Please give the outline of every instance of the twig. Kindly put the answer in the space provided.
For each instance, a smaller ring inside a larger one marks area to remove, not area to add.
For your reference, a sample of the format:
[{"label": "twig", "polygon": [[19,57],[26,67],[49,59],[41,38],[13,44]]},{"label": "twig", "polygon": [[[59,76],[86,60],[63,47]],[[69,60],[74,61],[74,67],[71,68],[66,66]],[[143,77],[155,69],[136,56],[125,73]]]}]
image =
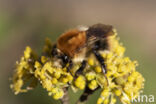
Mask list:
[{"label": "twig", "polygon": [[63,89],[64,91],[64,95],[62,99],[61,100],[61,104],[69,104],[69,98],[68,91],[68,87],[67,87]]}]

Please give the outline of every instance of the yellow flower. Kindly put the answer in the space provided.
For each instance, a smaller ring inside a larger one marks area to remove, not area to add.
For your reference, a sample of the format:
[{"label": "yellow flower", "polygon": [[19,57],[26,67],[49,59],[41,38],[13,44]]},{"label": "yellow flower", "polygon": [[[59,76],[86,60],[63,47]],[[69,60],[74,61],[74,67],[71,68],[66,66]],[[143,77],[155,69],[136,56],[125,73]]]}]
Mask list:
[{"label": "yellow flower", "polygon": [[98,86],[98,84],[96,80],[92,80],[88,85],[88,87],[92,90],[96,89]]},{"label": "yellow flower", "polygon": [[88,64],[91,66],[95,65],[94,64],[94,60],[91,58],[88,59]]},{"label": "yellow flower", "polygon": [[109,104],[109,99],[105,99],[103,103],[104,104]]},{"label": "yellow flower", "polygon": [[97,100],[97,104],[102,104],[103,100],[104,99],[100,98]]},{"label": "yellow flower", "polygon": [[100,66],[96,66],[98,67],[95,67],[95,71],[98,73],[102,72],[102,70]]},{"label": "yellow flower", "polygon": [[56,78],[52,78],[52,84],[56,84],[58,81]]},{"label": "yellow flower", "polygon": [[62,90],[60,91],[59,91],[53,95],[53,97],[56,101],[57,100],[63,97],[64,93]]},{"label": "yellow flower", "polygon": [[95,73],[91,72],[89,73],[88,74],[87,72],[86,77],[88,81],[95,79],[96,75]]},{"label": "yellow flower", "polygon": [[109,96],[109,89],[108,88],[104,89],[101,93],[101,96],[105,97]]},{"label": "yellow flower", "polygon": [[[24,52],[24,56],[22,56],[20,61],[15,63],[17,64],[16,65],[15,72],[12,79],[13,82],[10,87],[11,87],[11,88],[15,93],[16,94],[23,92],[27,92],[29,90],[34,88],[36,83],[33,84],[31,83],[25,87],[23,87],[27,81],[32,80],[29,82],[34,82],[32,81],[37,80],[33,74],[35,70],[34,61],[32,61],[37,59],[37,56],[30,47],[27,46]],[[38,65],[37,67],[39,67]]]},{"label": "yellow flower", "polygon": [[86,85],[85,79],[81,74],[80,77],[79,75],[77,79],[76,77],[76,81],[75,79],[74,83],[76,87],[82,90],[85,88],[85,83]]},{"label": "yellow flower", "polygon": [[44,57],[46,56],[41,56],[41,62],[44,63],[49,60],[47,59],[49,58]]},{"label": "yellow flower", "polygon": [[123,93],[118,89],[117,89],[113,92],[117,95],[115,96],[119,96]]}]

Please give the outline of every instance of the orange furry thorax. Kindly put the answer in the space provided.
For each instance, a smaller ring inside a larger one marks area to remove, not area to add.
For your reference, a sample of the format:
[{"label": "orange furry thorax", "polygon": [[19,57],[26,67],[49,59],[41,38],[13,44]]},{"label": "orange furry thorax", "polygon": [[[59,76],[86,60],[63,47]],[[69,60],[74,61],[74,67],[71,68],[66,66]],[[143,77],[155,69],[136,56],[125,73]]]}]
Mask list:
[{"label": "orange furry thorax", "polygon": [[59,37],[57,41],[57,48],[61,50],[61,52],[62,52],[67,55],[71,57],[74,57],[76,53],[78,53],[80,48],[84,46],[86,42],[86,32],[84,31],[80,31],[76,29],[71,29],[73,30],[70,30],[66,32]]}]

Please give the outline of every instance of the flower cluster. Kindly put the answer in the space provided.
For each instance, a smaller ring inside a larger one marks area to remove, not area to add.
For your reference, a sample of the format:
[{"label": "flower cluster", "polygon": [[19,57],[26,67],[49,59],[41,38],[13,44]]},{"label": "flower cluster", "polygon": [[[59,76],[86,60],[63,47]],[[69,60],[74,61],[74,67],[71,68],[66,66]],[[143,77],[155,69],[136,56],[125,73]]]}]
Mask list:
[{"label": "flower cluster", "polygon": [[[37,85],[38,80],[34,77],[34,73],[35,69],[34,65],[35,59],[36,61],[38,57],[37,56],[32,50],[30,47],[26,47],[25,51],[24,52],[24,56],[22,56],[20,62],[16,62],[16,66],[15,70],[16,69],[12,79],[13,84],[10,85],[10,86],[13,90],[15,93],[16,94],[23,92],[27,92],[29,90],[33,88]],[[24,88],[25,83],[26,84],[29,85],[25,87],[27,88]]]},{"label": "flower cluster", "polygon": [[[125,49],[119,42],[119,40],[116,35],[109,37],[109,41],[111,45],[109,51],[107,50],[100,51],[100,53],[103,57],[104,58],[107,69],[107,73],[105,76],[102,72],[101,66],[94,56],[92,54],[87,57],[88,61],[87,62],[87,67],[83,70],[83,74],[82,74],[78,76],[75,75],[76,70],[80,67],[80,63],[74,63],[74,64],[70,72],[67,71],[67,67],[62,68],[58,66],[58,68],[55,64],[55,60],[56,61],[51,55],[51,50],[53,45],[49,39],[46,39],[46,43],[43,49],[43,54],[39,57],[32,51],[30,47],[26,47],[26,50],[24,51],[24,55],[19,62],[16,63],[16,70],[14,75],[12,79],[13,80],[13,84],[11,84],[11,87],[15,93],[16,94],[27,91],[30,89],[34,88],[37,83],[37,82],[41,84],[43,88],[47,90],[49,95],[54,97],[52,98],[56,99],[60,99],[63,98],[64,94],[64,88],[72,87],[73,91],[82,90],[88,87],[89,89],[94,91],[96,88],[100,87],[102,90],[100,95],[97,101],[97,104],[115,104],[116,102],[116,98],[118,97],[121,101],[124,104],[130,104],[132,98],[137,97],[144,86],[144,79],[140,73],[136,71],[136,66],[139,64],[135,61],[131,61],[129,57],[125,57],[124,55]],[[26,87],[27,88],[22,88],[27,84],[25,83],[28,83]]]},{"label": "flower cluster", "polygon": [[103,86],[103,90],[102,90],[100,98],[98,100],[97,104],[101,104],[102,103],[107,104],[110,102],[113,104],[116,102],[116,98],[114,97],[118,96],[122,103],[125,104],[130,104],[130,101],[138,96],[141,90],[144,86],[144,79],[140,73],[136,71],[136,66],[139,64],[135,61],[132,61],[128,58],[130,57],[125,57],[124,54],[125,48],[120,44],[116,38],[112,38],[111,40],[110,38],[113,47],[110,49],[113,49],[109,52],[103,52],[103,56],[106,61],[108,72],[106,75],[108,77],[109,85],[110,86]]},{"label": "flower cluster", "polygon": [[[64,91],[63,93],[63,88],[68,87],[71,82],[72,82],[73,78],[73,76],[69,73],[66,71],[66,69],[57,68],[53,67],[53,65],[52,61],[46,61],[46,62],[41,59],[42,60],[40,64],[38,61],[36,61],[35,66],[36,69],[34,75],[35,73],[35,77],[39,80],[43,87],[44,88],[48,91],[49,95],[53,95],[54,100],[55,99],[59,99],[63,97]],[[43,55],[42,58],[45,58]]]}]

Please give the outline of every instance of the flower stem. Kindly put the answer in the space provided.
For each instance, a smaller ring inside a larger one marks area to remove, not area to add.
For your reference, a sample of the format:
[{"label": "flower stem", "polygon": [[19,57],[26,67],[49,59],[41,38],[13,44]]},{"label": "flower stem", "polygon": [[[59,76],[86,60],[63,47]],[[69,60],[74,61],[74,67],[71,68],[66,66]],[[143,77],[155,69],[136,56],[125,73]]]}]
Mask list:
[{"label": "flower stem", "polygon": [[68,91],[68,87],[67,87],[63,89],[64,91],[64,95],[62,99],[61,100],[61,104],[69,104],[69,98]]}]

